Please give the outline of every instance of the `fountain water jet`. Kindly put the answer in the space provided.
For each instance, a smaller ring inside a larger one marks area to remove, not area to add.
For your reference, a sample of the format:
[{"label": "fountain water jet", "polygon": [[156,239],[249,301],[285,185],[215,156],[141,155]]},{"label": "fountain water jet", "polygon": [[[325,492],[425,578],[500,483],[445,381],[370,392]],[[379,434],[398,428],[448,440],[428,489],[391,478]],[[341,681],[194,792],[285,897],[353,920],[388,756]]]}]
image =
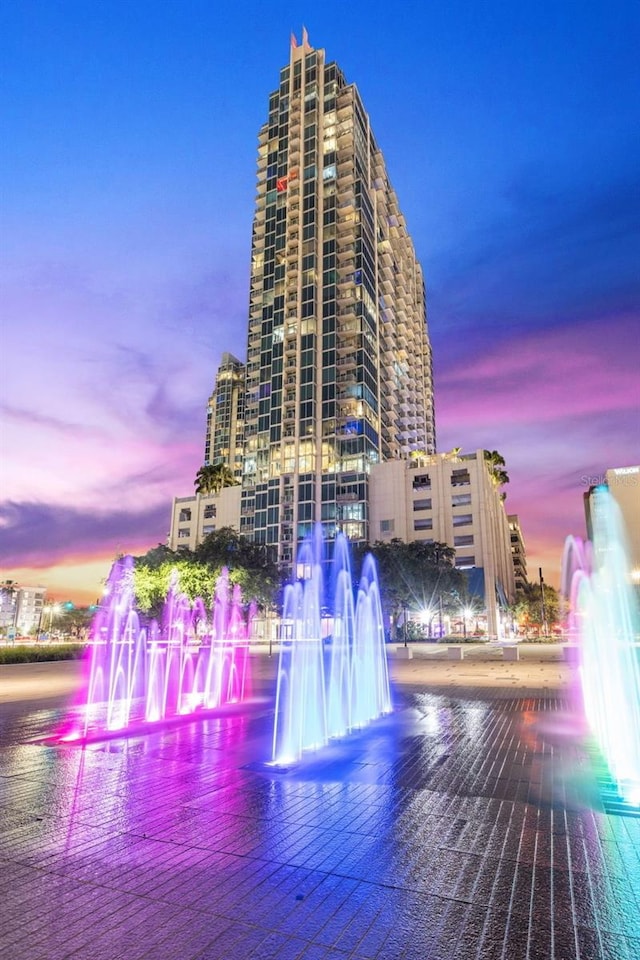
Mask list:
[{"label": "fountain water jet", "polygon": [[193,713],[200,709],[214,709],[226,703],[242,701],[248,694],[248,650],[249,620],[244,615],[239,587],[229,584],[228,571],[223,570],[217,581],[210,618],[202,598],[192,602],[180,591],[177,573],[173,573],[160,624],[153,620],[148,626],[142,625],[134,604],[134,562],[130,556],[114,562],[107,584],[104,600],[92,623],[87,677],[79,712],[58,738],[67,741],[103,735]]},{"label": "fountain water jet", "polygon": [[[304,577],[285,586],[273,743],[273,761],[282,766],[299,760],[304,751],[326,745],[329,739],[342,736],[391,710],[391,703],[377,571],[371,555],[365,559],[356,598],[353,591],[348,542],[342,533],[335,539],[331,589],[325,590],[323,570],[324,549],[322,528],[319,523],[298,550],[297,565]],[[321,615],[328,606],[331,610],[332,624],[331,644],[325,650],[323,624],[328,620]]]},{"label": "fountain water jet", "polygon": [[630,577],[630,569],[619,510],[607,487],[597,487],[592,496],[593,543],[585,543],[574,537],[567,538],[564,551],[562,592],[570,599],[569,633],[580,641],[581,657],[581,681],[586,715],[621,796],[628,803],[640,806],[640,668],[635,641],[639,624],[637,603]]}]

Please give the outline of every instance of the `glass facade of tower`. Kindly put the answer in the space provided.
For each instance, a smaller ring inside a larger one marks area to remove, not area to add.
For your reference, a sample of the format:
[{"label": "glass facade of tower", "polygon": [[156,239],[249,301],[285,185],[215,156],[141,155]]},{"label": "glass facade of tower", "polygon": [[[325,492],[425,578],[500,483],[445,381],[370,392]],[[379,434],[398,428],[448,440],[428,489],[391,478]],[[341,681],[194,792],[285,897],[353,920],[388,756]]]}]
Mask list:
[{"label": "glass facade of tower", "polygon": [[214,390],[209,398],[207,408],[207,422],[204,459],[204,466],[226,464],[233,472],[237,480],[241,481],[242,473],[244,430],[245,365],[230,353],[223,353],[222,360],[217,373]]},{"label": "glass facade of tower", "polygon": [[407,457],[414,450],[435,451],[431,354],[427,331],[422,273],[356,87],[347,83],[335,63],[326,64],[323,50],[313,50],[305,40],[300,47],[292,42],[289,65],[281,71],[279,88],[270,95],[268,119],[259,133],[257,204],[253,228],[250,308],[246,378],[245,433],[241,529],[257,541],[272,546],[283,566],[293,562],[296,542],[320,519],[329,542],[340,529],[353,541],[368,540],[368,480],[371,464],[394,457]]}]

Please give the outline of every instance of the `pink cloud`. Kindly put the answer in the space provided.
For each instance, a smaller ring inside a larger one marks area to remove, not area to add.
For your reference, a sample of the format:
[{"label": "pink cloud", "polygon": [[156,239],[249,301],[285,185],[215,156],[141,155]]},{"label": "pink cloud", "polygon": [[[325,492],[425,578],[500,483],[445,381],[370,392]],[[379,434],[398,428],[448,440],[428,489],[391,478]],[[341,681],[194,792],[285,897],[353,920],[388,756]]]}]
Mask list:
[{"label": "pink cloud", "polygon": [[437,411],[439,428],[446,432],[455,424],[465,423],[467,428],[482,423],[500,423],[535,424],[575,416],[586,416],[607,411],[628,411],[638,404],[637,360],[638,337],[629,318],[581,327],[546,330],[505,340],[462,367],[454,365],[437,379]]}]

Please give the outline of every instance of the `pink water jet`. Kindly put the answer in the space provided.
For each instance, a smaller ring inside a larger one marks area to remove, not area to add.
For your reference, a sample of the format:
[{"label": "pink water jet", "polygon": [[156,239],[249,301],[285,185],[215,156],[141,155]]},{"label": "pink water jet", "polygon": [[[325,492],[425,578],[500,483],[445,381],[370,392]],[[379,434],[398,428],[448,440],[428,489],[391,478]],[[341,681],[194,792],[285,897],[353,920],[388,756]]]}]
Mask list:
[{"label": "pink water jet", "polygon": [[225,568],[217,580],[210,611],[202,599],[191,600],[180,591],[177,571],[173,574],[160,622],[144,623],[135,607],[133,558],[125,557],[113,563],[103,601],[92,623],[85,681],[79,706],[58,739],[65,741],[91,738],[139,728],[155,723],[244,700],[249,695],[248,642],[252,612],[245,614],[239,586],[230,584],[228,572]]}]

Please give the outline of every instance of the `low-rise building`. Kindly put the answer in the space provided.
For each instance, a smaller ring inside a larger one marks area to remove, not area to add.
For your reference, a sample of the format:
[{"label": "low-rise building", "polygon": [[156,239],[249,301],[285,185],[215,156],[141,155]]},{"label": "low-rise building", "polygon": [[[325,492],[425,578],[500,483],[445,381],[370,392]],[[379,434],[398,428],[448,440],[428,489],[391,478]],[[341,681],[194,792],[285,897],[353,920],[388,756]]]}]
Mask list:
[{"label": "low-rise building", "polygon": [[510,531],[502,497],[481,449],[469,454],[447,453],[421,457],[415,460],[392,460],[372,466],[369,491],[371,541],[398,538],[406,542],[421,540],[446,543],[456,550],[455,565],[467,575],[470,593],[483,596],[489,637],[502,636],[508,618],[507,609],[515,596],[515,581],[511,550]]},{"label": "low-rise building", "polygon": [[218,493],[209,495],[195,494],[184,497],[177,497],[173,500],[170,531],[167,545],[173,550],[193,550],[211,533],[224,527],[231,527],[238,532],[240,528],[240,509],[241,489],[239,485],[222,488]]}]

